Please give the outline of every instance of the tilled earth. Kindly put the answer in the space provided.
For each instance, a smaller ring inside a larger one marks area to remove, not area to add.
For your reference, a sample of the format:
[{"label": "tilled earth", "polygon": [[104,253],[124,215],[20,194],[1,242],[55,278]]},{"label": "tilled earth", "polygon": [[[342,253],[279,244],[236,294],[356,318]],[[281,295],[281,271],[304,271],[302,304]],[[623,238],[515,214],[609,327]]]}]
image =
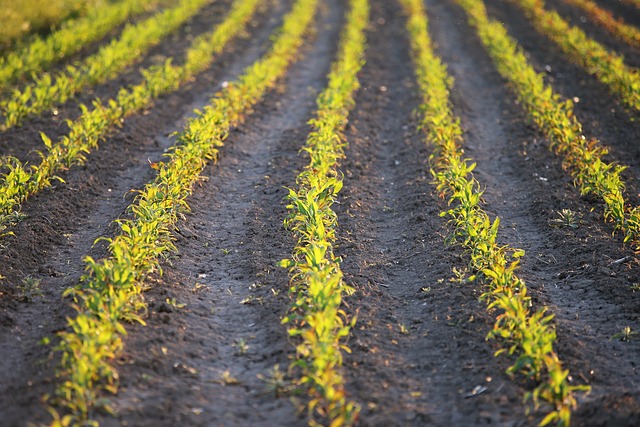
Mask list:
[{"label": "tilled earth", "polygon": [[[216,164],[208,167],[175,234],[178,251],[163,262],[163,275],[148,278],[146,326],[131,325],[117,366],[121,381],[120,393],[109,397],[116,414],[97,414],[104,426],[246,426],[305,425],[304,398],[274,394],[269,380],[278,369],[285,372],[295,348],[281,321],[289,307],[287,272],[275,264],[290,254],[295,243],[282,223],[287,214],[284,197],[307,161],[302,148],[337,45],[347,1],[326,0],[301,55],[277,90],[267,96],[243,125],[231,132]],[[339,222],[337,252],[342,258],[346,280],[357,291],[345,300],[344,310],[358,316],[343,367],[348,395],[362,406],[359,425],[516,426],[535,425],[543,412],[528,413],[521,397],[532,385],[505,373],[510,358],[493,356],[500,343],[485,340],[496,314],[487,312],[481,284],[464,281],[467,259],[460,247],[448,243],[452,230],[440,213],[448,208],[431,181],[429,158],[433,151],[416,128],[415,110],[420,101],[413,74],[404,17],[395,1],[373,0],[366,63],[360,75],[361,85],[345,136],[350,144],[340,166],[345,182],[336,209]],[[495,70],[461,9],[452,1],[426,0],[432,39],[455,81],[451,102],[464,127],[465,151],[477,164],[475,176],[484,188],[485,210],[501,219],[500,242],[526,250],[520,271],[537,306],[547,305],[556,318],[557,352],[575,383],[592,385],[591,394],[579,394],[574,426],[640,426],[640,338],[623,341],[612,338],[626,327],[640,328],[640,260],[601,219],[602,205],[592,197],[581,197],[540,133],[527,120],[512,91]],[[82,166],[63,173],[64,182],[30,199],[22,208],[27,217],[0,241],[0,369],[0,425],[21,426],[50,421],[42,396],[55,390],[57,355],[40,341],[65,328],[65,318],[74,314],[61,292],[81,280],[84,256],[105,257],[105,245],[94,240],[118,232],[113,220],[123,217],[137,190],[155,175],[148,162],[157,161],[193,112],[269,48],[269,37],[293,1],[267,0],[243,37],[233,42],[213,66],[183,88],[158,100],[153,107],[125,121]],[[564,97],[577,99],[575,111],[588,137],[597,138],[610,149],[609,160],[629,166],[624,175],[630,202],[639,203],[640,123],[601,85],[534,29],[520,9],[505,0],[487,0],[489,15],[501,20],[527,51],[531,62]],[[175,56],[178,62],[189,40],[220,22],[231,1],[218,0],[118,79],[101,86],[49,114],[0,135],[0,152],[36,161],[40,130],[53,137],[66,133],[65,118],[77,116],[79,103],[115,95],[119,87],[140,81],[139,68]],[[547,2],[593,37],[625,55],[630,65],[638,65],[639,54],[582,19],[580,14],[559,0]],[[597,1],[634,24],[640,24],[640,12],[619,1]],[[564,208],[577,213],[576,227],[567,227],[556,221]],[[39,282],[41,293],[23,291],[25,282]]]}]

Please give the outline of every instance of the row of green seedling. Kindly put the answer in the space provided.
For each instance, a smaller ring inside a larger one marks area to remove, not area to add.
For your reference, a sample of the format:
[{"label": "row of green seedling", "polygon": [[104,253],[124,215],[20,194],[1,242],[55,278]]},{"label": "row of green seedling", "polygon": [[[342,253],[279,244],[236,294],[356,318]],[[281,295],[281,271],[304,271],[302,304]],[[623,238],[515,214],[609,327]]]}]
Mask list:
[{"label": "row of green seedling", "polygon": [[627,24],[621,19],[614,17],[613,13],[608,10],[601,8],[598,4],[591,0],[564,0],[566,3],[579,8],[586,14],[591,21],[602,27],[618,39],[634,47],[640,47],[640,31],[637,27]]},{"label": "row of green seedling", "polygon": [[23,0],[17,1],[1,0],[0,7],[0,52],[4,53],[22,43],[26,43],[29,37],[59,28],[63,25],[88,14],[92,10],[104,5],[104,0],[49,0],[45,2],[41,0]]},{"label": "row of green seedling", "polygon": [[609,87],[611,92],[622,99],[625,104],[632,109],[640,110],[640,74],[637,69],[627,66],[622,56],[608,50],[604,46],[587,36],[582,29],[572,26],[555,11],[545,10],[544,0],[511,0],[518,4],[525,12],[536,28],[560,47],[570,59],[583,68],[589,73],[595,75],[598,80]]},{"label": "row of green seedling", "polygon": [[95,149],[108,132],[122,123],[125,118],[149,106],[158,96],[174,91],[194,76],[208,67],[214,56],[219,54],[231,39],[240,34],[259,5],[259,0],[241,0],[234,3],[230,12],[226,18],[213,32],[202,35],[195,39],[186,53],[186,60],[182,66],[173,65],[169,59],[162,65],[142,71],[144,81],[132,87],[120,89],[116,98],[104,102],[98,99],[93,102],[92,110],[81,104],[82,114],[76,121],[68,121],[70,132],[54,144],[45,134],[41,135],[47,151],[41,153],[41,162],[37,165],[26,165],[14,158],[0,159],[0,169],[5,173],[0,180],[0,237],[8,227],[21,219],[20,208],[23,202],[32,195],[51,186],[51,182],[63,171],[86,160],[86,155]]},{"label": "row of green seedling", "polygon": [[298,0],[286,17],[270,51],[246,70],[238,80],[230,84],[214,97],[209,105],[188,122],[183,132],[179,135],[178,142],[167,155],[167,161],[159,163],[157,177],[140,191],[129,210],[131,218],[118,221],[121,231],[115,238],[108,239],[110,256],[99,262],[87,257],[87,273],[80,284],[65,293],[74,297],[77,316],[69,320],[68,330],[59,334],[60,342],[57,348],[62,354],[59,375],[61,379],[56,392],[56,403],[71,413],[61,416],[52,408],[55,419],[53,426],[88,423],[96,406],[102,405],[101,391],[117,392],[118,375],[111,363],[123,346],[124,322],[143,322],[140,313],[145,307],[142,292],[143,280],[153,272],[161,272],[160,261],[169,251],[175,251],[173,229],[183,213],[189,210],[187,199],[208,161],[214,159],[232,127],[237,126],[269,89],[274,87],[296,55],[315,13],[318,0]]},{"label": "row of green seedling", "polygon": [[536,383],[535,388],[526,395],[531,398],[536,410],[544,400],[553,406],[541,421],[540,425],[550,424],[569,425],[571,410],[577,404],[573,392],[586,387],[570,385],[568,379],[569,371],[563,369],[559,359],[553,348],[556,337],[551,315],[546,314],[546,307],[531,312],[531,300],[524,282],[516,274],[520,259],[524,253],[507,245],[502,246],[497,243],[499,219],[492,221],[481,206],[482,190],[472,174],[475,164],[463,157],[462,142],[462,129],[450,106],[450,88],[453,83],[443,63],[434,53],[427,29],[427,19],[422,2],[418,0],[400,0],[409,16],[407,26],[410,35],[417,80],[424,101],[419,109],[421,116],[421,128],[427,133],[428,139],[435,147],[432,170],[438,190],[447,197],[451,208],[441,214],[450,217],[455,229],[454,238],[469,252],[471,269],[475,275],[470,278],[486,283],[488,290],[483,293],[482,298],[487,301],[489,310],[499,312],[489,337],[501,339],[504,345],[496,354],[507,353],[515,357],[515,362],[506,370],[510,374],[521,373]]},{"label": "row of green seedling", "polygon": [[289,189],[287,209],[291,212],[284,222],[298,240],[291,259],[283,260],[280,265],[289,268],[291,276],[290,290],[293,302],[290,313],[282,322],[289,325],[289,335],[297,337],[296,356],[290,369],[300,371],[298,383],[310,396],[308,406],[310,425],[348,426],[354,424],[360,408],[346,398],[341,370],[343,351],[349,351],[345,341],[354,322],[341,307],[343,294],[353,291],[344,283],[339,259],[334,255],[333,248],[337,218],[332,206],[343,183],[337,167],[338,160],[344,156],[345,141],[342,134],[350,111],[355,103],[353,97],[359,86],[357,75],[363,64],[366,38],[364,33],[369,19],[369,0],[350,0],[350,7],[341,36],[337,58],[332,65],[327,87],[318,95],[316,116],[310,123],[313,127],[303,150],[310,156],[310,162],[297,178],[297,190]]},{"label": "row of green seedling", "polygon": [[35,78],[35,80],[22,89],[15,89],[10,97],[0,103],[0,107],[4,118],[3,129],[5,130],[21,123],[26,117],[43,112],[65,102],[83,90],[116,77],[128,66],[142,58],[142,54],[160,42],[166,36],[176,30],[211,0],[181,0],[177,6],[163,11],[135,25],[127,25],[120,36],[77,65],[68,65],[64,70],[55,74],[45,73]]},{"label": "row of green seedling", "polygon": [[15,49],[0,58],[0,90],[6,88],[25,76],[36,74],[46,69],[51,65],[77,52],[90,43],[98,40],[108,34],[111,30],[131,17],[141,13],[157,4],[159,0],[124,0],[104,5],[91,10],[86,16],[68,24],[46,37],[36,36],[26,44]]},{"label": "row of green seedling", "polygon": [[588,140],[583,134],[581,125],[574,114],[572,100],[564,100],[548,85],[544,84],[544,75],[536,72],[528,62],[522,50],[501,24],[488,18],[484,6],[480,0],[461,0],[460,4],[466,8],[473,26],[477,29],[479,37],[492,58],[499,73],[510,82],[532,121],[540,128],[550,142],[550,147],[562,160],[564,168],[570,171],[581,194],[593,194],[604,201],[604,219],[612,222],[615,230],[621,231],[624,235],[624,242],[629,243],[636,249],[640,249],[640,208],[628,206],[625,201],[624,186],[621,176],[624,167],[603,161],[603,157],[608,151],[595,140]]}]

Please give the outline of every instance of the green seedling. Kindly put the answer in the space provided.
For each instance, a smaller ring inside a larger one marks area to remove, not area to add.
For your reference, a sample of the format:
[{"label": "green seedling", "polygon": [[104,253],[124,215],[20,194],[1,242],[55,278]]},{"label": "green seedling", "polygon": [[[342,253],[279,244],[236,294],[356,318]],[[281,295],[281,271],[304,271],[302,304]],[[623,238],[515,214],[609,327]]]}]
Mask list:
[{"label": "green seedling", "polygon": [[267,376],[259,373],[257,377],[265,383],[265,393],[275,396],[277,398],[289,393],[290,385],[286,379],[286,373],[280,370],[278,363],[268,372]]},{"label": "green seedling", "polygon": [[[68,328],[59,334],[60,342],[57,348],[61,353],[61,366],[57,374],[60,381],[56,389],[56,406],[64,408],[68,425],[95,425],[91,418],[101,401],[103,392],[116,393],[118,388],[118,375],[112,363],[123,348],[124,322],[144,322],[141,315],[147,308],[141,294],[145,278],[155,272],[161,273],[160,259],[176,249],[174,232],[176,224],[189,209],[186,201],[208,162],[215,159],[231,128],[239,125],[268,90],[274,88],[298,53],[317,6],[317,0],[297,0],[273,39],[273,45],[265,55],[244,71],[240,78],[219,92],[205,108],[188,121],[176,144],[167,154],[167,161],[158,163],[156,177],[139,191],[135,201],[129,208],[129,219],[117,221],[121,232],[108,241],[110,256],[99,262],[86,257],[87,273],[80,284],[64,293],[74,296],[77,316],[68,320]],[[218,39],[195,39],[195,49],[188,51],[185,66],[176,68],[169,63],[157,75],[162,83],[174,78],[176,72],[191,75],[211,60],[211,53],[227,40],[242,29],[259,4],[259,0],[235,0],[227,18],[214,33]],[[111,111],[119,111],[117,103],[112,100],[107,108]],[[172,82],[182,82],[184,74]],[[52,414],[57,415],[56,409],[51,408]]]},{"label": "green seedling", "polygon": [[239,338],[234,342],[233,347],[235,347],[238,355],[242,355],[246,354],[249,348],[249,347],[247,343],[243,338]]},{"label": "green seedling", "polygon": [[[475,165],[462,150],[462,130],[459,119],[454,115],[450,105],[450,88],[453,83],[442,61],[434,54],[429,36],[423,2],[419,0],[402,0],[403,5],[409,17],[407,27],[410,34],[417,79],[423,101],[419,109],[421,124],[435,152],[432,156],[432,173],[438,191],[448,200],[449,209],[441,214],[449,218],[454,230],[453,240],[467,251],[470,259],[469,268],[475,275],[475,279],[487,287],[480,299],[487,301],[489,310],[498,314],[489,338],[499,338],[504,345],[496,354],[510,354],[517,359],[508,369],[509,374],[521,373],[537,384],[529,396],[537,409],[542,401],[550,403],[553,410],[543,418],[543,424],[552,422],[568,426],[571,409],[576,406],[575,391],[588,389],[587,387],[570,385],[567,380],[568,371],[564,370],[553,348],[556,335],[545,307],[533,312],[525,283],[515,274],[524,251],[497,244],[497,238],[500,222],[498,218],[491,220],[482,207],[482,188],[472,175]],[[509,44],[503,39],[498,40],[502,26],[490,24],[481,0],[456,0],[468,14],[482,41],[488,45],[495,41],[497,53],[504,51]]]},{"label": "green seedling", "polygon": [[551,225],[560,227],[577,228],[578,226],[578,221],[577,216],[572,210],[568,209],[563,209],[557,212],[559,217],[554,219],[550,220]]},{"label": "green seedling", "polygon": [[19,299],[26,301],[30,301],[37,297],[45,295],[40,287],[41,283],[41,279],[37,279],[29,276],[22,280],[22,284],[18,285],[19,295]]},{"label": "green seedling", "polygon": [[634,336],[639,335],[640,335],[640,332],[636,331],[634,331],[628,326],[627,326],[619,333],[617,333],[612,336],[612,339],[614,339],[622,341],[630,341]]},{"label": "green seedling", "polygon": [[316,117],[309,122],[313,129],[309,135],[303,150],[310,158],[309,163],[296,179],[297,189],[290,189],[287,197],[289,214],[284,222],[286,228],[292,231],[298,241],[291,258],[282,261],[279,265],[290,270],[293,307],[283,323],[289,324],[289,334],[297,339],[296,359],[291,366],[291,371],[301,371],[301,377],[294,384],[310,394],[308,408],[312,425],[350,426],[356,421],[360,408],[347,398],[341,373],[342,351],[349,351],[344,342],[355,322],[355,318],[350,318],[341,306],[343,295],[352,291],[344,282],[339,259],[333,253],[337,215],[331,208],[344,184],[336,165],[343,156],[346,143],[343,134],[349,112],[355,104],[354,95],[359,86],[357,75],[363,64],[365,47],[365,31],[369,18],[369,2],[365,0],[350,0],[344,28],[341,35],[337,58],[332,65],[327,87],[318,95]]}]

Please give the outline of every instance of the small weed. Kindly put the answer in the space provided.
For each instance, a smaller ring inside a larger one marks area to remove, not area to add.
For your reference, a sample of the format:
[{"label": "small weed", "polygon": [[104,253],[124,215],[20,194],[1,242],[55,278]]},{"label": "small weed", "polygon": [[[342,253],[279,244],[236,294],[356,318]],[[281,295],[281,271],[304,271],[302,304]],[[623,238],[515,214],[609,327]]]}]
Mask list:
[{"label": "small weed", "polygon": [[404,323],[399,325],[400,329],[400,333],[404,335],[408,335],[409,333],[409,331]]},{"label": "small weed", "polygon": [[22,280],[22,284],[18,285],[19,295],[20,300],[26,301],[30,301],[33,299],[44,295],[40,287],[41,279],[37,279],[30,276],[28,276]]},{"label": "small weed", "polygon": [[235,343],[232,346],[236,348],[237,352],[236,354],[239,355],[243,355],[247,353],[249,347],[247,343],[243,338],[238,338],[240,339],[236,339]]},{"label": "small weed", "polygon": [[558,227],[566,227],[574,229],[578,227],[578,221],[576,213],[569,209],[563,209],[556,213],[560,216],[557,218],[555,218],[549,221],[550,225]]},{"label": "small weed", "polygon": [[616,339],[622,341],[629,341],[634,337],[632,336],[640,335],[640,332],[634,331],[628,326],[626,326],[621,332],[613,335],[611,339]]},{"label": "small weed", "polygon": [[281,371],[279,366],[277,363],[269,372],[266,376],[258,373],[258,378],[266,383],[265,386],[265,393],[269,394],[273,394],[275,397],[279,397],[289,391],[288,384],[286,380],[286,376],[285,372]]},{"label": "small weed", "polygon": [[453,283],[463,284],[472,281],[472,277],[468,277],[468,272],[467,268],[463,268],[459,269],[457,267],[453,267],[452,272],[455,276],[449,279],[449,281]]}]

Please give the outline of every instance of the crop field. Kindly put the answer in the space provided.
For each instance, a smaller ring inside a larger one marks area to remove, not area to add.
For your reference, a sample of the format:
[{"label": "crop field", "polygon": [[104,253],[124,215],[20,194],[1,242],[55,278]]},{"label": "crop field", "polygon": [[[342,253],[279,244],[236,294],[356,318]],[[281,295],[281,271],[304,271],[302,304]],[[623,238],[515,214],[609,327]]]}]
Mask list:
[{"label": "crop field", "polygon": [[0,141],[0,426],[640,426],[640,0],[59,0],[25,8],[2,6],[0,17]]}]

